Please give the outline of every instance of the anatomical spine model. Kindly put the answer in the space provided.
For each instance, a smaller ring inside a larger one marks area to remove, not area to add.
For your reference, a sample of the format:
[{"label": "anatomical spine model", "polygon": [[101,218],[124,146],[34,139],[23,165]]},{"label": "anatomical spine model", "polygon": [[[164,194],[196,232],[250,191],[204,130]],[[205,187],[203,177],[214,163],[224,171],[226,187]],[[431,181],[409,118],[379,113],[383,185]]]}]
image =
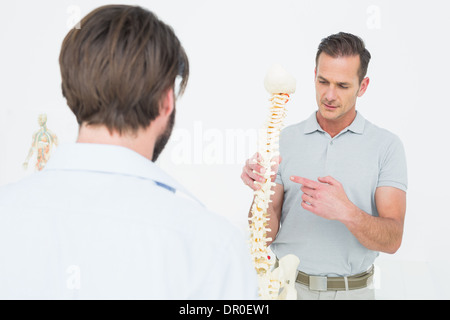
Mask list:
[{"label": "anatomical spine model", "polygon": [[274,65],[269,70],[264,81],[265,89],[271,94],[269,110],[270,114],[260,137],[259,153],[262,159],[259,164],[265,168],[265,172],[261,175],[266,182],[255,182],[262,187],[254,192],[254,202],[251,209],[250,226],[250,250],[254,265],[257,272],[259,285],[259,294],[262,299],[296,299],[295,282],[296,271],[300,260],[295,256],[289,255],[280,259],[279,267],[274,270],[272,268],[275,262],[271,257],[267,243],[273,240],[266,236],[269,231],[267,210],[270,202],[270,198],[274,193],[272,187],[276,185],[272,181],[272,176],[276,174],[271,168],[275,164],[273,158],[279,155],[279,138],[286,112],[285,106],[296,89],[296,80],[279,65]]}]

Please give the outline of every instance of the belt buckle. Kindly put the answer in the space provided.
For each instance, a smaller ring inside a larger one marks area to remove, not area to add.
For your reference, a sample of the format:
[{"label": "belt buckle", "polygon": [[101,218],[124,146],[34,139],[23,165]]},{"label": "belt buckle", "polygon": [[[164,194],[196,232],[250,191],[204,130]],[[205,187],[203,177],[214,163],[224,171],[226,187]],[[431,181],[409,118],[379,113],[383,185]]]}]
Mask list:
[{"label": "belt buckle", "polygon": [[327,277],[319,276],[309,276],[309,288],[310,290],[319,291],[327,291]]}]

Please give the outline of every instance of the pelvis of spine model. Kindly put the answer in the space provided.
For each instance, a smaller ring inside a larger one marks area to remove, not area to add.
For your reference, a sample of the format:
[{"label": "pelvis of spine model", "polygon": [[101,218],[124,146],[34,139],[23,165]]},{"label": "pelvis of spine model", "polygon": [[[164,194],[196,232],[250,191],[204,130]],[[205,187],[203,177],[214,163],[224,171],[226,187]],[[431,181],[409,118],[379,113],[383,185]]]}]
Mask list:
[{"label": "pelvis of spine model", "polygon": [[295,288],[295,285],[297,273],[297,269],[300,261],[298,257],[292,254],[290,254],[285,256],[279,260],[279,266],[272,271],[271,274],[272,278],[278,280],[280,284],[281,291],[279,292],[278,299],[281,300],[297,300],[297,292]]},{"label": "pelvis of spine model", "polygon": [[[264,81],[265,88],[271,94],[269,110],[269,117],[262,131],[260,139],[259,152],[263,159],[260,164],[265,170],[263,177],[265,182],[256,182],[262,187],[254,193],[254,202],[251,210],[252,214],[250,220],[250,251],[258,277],[259,285],[259,294],[262,299],[296,299],[295,280],[296,270],[299,262],[297,257],[289,255],[280,259],[280,266],[272,271],[274,261],[270,259],[269,249],[267,245],[272,239],[267,236],[267,232],[271,231],[268,225],[269,217],[267,213],[271,197],[274,193],[272,178],[277,172],[271,172],[272,158],[279,155],[279,138],[286,112],[285,105],[290,101],[290,95],[296,91],[296,79],[279,65],[274,65],[269,70]],[[283,289],[280,295],[280,287]]]}]

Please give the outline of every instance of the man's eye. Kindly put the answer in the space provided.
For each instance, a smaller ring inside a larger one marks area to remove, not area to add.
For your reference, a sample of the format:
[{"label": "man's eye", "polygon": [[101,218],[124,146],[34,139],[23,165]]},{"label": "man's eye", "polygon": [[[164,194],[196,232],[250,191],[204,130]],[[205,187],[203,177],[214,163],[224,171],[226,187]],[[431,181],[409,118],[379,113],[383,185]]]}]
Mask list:
[{"label": "man's eye", "polygon": [[340,85],[340,88],[345,89],[349,88],[348,87],[343,85]]}]

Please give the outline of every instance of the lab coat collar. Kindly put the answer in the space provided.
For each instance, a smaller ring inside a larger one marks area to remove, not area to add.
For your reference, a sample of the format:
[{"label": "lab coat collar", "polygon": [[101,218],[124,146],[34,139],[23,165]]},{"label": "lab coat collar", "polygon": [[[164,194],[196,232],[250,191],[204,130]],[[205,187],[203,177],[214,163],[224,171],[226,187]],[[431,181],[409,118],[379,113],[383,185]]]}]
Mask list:
[{"label": "lab coat collar", "polygon": [[122,146],[101,144],[79,143],[74,143],[70,144],[63,144],[58,147],[47,164],[45,170],[62,170],[83,171],[100,172],[127,175],[152,180],[158,185],[163,187],[173,192],[180,192],[190,197],[199,203],[202,203],[193,196],[180,184],[150,160],[130,149]]}]

